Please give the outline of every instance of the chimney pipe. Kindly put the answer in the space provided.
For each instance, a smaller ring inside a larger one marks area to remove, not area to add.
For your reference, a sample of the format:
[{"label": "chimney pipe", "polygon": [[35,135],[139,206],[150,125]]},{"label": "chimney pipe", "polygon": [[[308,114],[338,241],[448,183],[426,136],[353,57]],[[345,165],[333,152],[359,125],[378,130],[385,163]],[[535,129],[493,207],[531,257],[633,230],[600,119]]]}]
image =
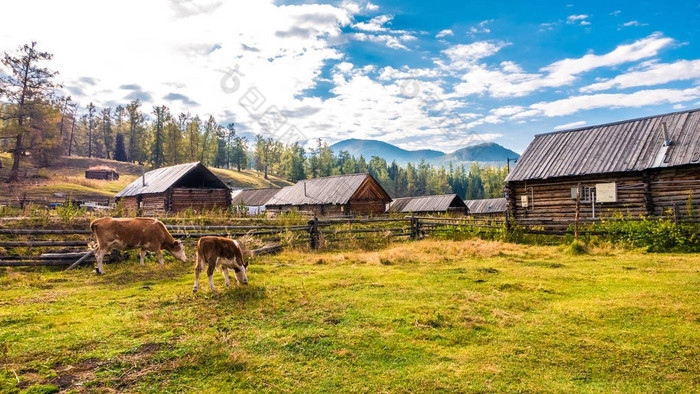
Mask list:
[{"label": "chimney pipe", "polygon": [[663,146],[670,146],[672,141],[670,139],[668,133],[667,126],[666,122],[662,122],[661,127],[662,125],[662,130],[664,139],[664,143]]},{"label": "chimney pipe", "polygon": [[146,186],[145,175],[144,166],[142,164],[141,168],[142,176],[142,184],[144,188]]}]

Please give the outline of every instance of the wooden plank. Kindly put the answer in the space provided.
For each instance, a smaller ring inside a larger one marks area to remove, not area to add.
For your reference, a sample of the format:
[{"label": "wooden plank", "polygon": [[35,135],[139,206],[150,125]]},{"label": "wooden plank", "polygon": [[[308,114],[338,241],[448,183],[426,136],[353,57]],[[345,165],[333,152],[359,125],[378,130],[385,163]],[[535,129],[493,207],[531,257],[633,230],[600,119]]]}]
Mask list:
[{"label": "wooden plank", "polygon": [[88,242],[87,240],[82,240],[80,241],[10,241],[0,242],[0,247],[35,247],[58,246],[87,246]]},{"label": "wooden plank", "polygon": [[4,228],[0,230],[0,234],[26,235],[36,235],[57,234],[61,235],[74,234],[89,234],[93,233],[89,230],[61,230],[39,229],[12,229]]},{"label": "wooden plank", "polygon": [[94,250],[91,250],[88,252],[82,257],[69,266],[65,271],[71,270],[90,257],[94,255]]}]

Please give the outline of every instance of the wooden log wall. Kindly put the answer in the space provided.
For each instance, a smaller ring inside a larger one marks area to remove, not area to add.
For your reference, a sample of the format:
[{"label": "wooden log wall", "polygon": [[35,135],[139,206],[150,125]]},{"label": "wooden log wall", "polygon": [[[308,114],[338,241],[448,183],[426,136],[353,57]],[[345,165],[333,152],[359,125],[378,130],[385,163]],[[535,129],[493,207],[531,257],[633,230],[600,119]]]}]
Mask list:
[{"label": "wooden log wall", "polygon": [[682,215],[688,215],[688,202],[691,201],[691,208],[696,215],[700,209],[700,166],[687,166],[683,167],[670,168],[657,171],[651,174],[650,179],[651,199],[653,203],[653,215],[658,216],[668,216],[677,210]]},{"label": "wooden log wall", "polygon": [[351,200],[349,204],[351,213],[356,213],[362,215],[367,215],[372,214],[376,215],[384,213],[386,208],[385,205],[386,205],[384,201],[370,200],[371,201],[363,200]]},{"label": "wooden log wall", "polygon": [[169,210],[177,212],[191,207],[194,211],[210,210],[215,207],[222,209],[228,209],[231,200],[230,193],[227,189],[199,188],[175,188],[171,190]]},{"label": "wooden log wall", "polygon": [[138,198],[135,196],[127,196],[129,197],[124,197],[119,201],[122,201],[124,208],[127,212],[135,212],[139,209],[138,202]]},{"label": "wooden log wall", "polygon": [[[524,182],[511,182],[506,187],[509,209],[514,220],[539,220],[543,221],[574,220],[576,202],[571,196],[571,189],[580,184],[582,189],[591,188],[595,191],[595,184],[615,182],[617,191],[617,202],[606,203],[583,201],[586,196],[583,192],[580,212],[581,220],[593,219],[593,205],[595,205],[595,218],[603,218],[618,214],[628,217],[651,216],[668,216],[677,212],[682,215],[688,215],[688,201],[696,215],[700,210],[700,166],[687,166],[670,168],[649,170],[644,172],[565,178]],[[522,195],[528,195],[528,208],[524,207],[521,200]]]},{"label": "wooden log wall", "polygon": [[[577,202],[571,196],[571,188],[576,188],[580,184],[583,190],[587,188],[595,188],[596,183],[606,183],[615,182],[617,186],[617,202],[611,203],[598,203],[585,200],[583,196],[580,207],[580,216],[583,220],[592,218],[595,210],[595,218],[608,217],[620,212],[628,216],[647,215],[644,198],[644,185],[640,175],[634,176],[570,178],[566,179],[524,182],[513,182],[509,190],[513,195],[508,197],[508,203],[516,205],[509,207],[515,220],[574,220]],[[528,196],[528,208],[523,207],[521,198],[524,194]]]},{"label": "wooden log wall", "polygon": [[142,214],[145,216],[152,216],[166,211],[166,207],[167,197],[165,193],[161,193],[159,194],[150,194],[142,195],[141,198]]}]

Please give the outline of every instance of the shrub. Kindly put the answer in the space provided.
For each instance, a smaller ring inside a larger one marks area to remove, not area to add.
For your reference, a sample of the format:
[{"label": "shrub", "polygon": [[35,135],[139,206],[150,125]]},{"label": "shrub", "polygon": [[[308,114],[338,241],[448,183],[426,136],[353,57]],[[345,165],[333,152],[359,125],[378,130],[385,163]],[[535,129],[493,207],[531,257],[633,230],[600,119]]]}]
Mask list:
[{"label": "shrub", "polygon": [[650,252],[700,252],[700,223],[680,223],[667,219],[651,219],[643,217],[639,219],[629,219],[619,216],[612,220],[605,220],[593,225],[593,230],[605,233],[604,237],[613,242],[621,243],[627,247],[644,248]]}]

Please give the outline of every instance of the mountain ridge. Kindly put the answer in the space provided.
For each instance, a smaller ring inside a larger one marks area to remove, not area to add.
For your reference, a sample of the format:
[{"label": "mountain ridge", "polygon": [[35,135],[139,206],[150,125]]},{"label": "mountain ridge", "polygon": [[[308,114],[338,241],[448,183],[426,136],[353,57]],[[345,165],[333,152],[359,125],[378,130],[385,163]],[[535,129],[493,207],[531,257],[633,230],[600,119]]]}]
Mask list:
[{"label": "mountain ridge", "polygon": [[453,164],[478,162],[483,163],[506,163],[507,159],[516,159],[521,156],[515,152],[496,143],[489,142],[461,148],[449,153],[429,149],[415,150],[407,150],[385,142],[376,140],[354,139],[348,139],[329,145],[330,149],[337,153],[344,150],[357,157],[361,155],[368,160],[373,156],[378,156],[390,163],[394,161],[401,165],[408,163],[417,163],[423,160],[437,166],[446,165],[452,161]]}]

